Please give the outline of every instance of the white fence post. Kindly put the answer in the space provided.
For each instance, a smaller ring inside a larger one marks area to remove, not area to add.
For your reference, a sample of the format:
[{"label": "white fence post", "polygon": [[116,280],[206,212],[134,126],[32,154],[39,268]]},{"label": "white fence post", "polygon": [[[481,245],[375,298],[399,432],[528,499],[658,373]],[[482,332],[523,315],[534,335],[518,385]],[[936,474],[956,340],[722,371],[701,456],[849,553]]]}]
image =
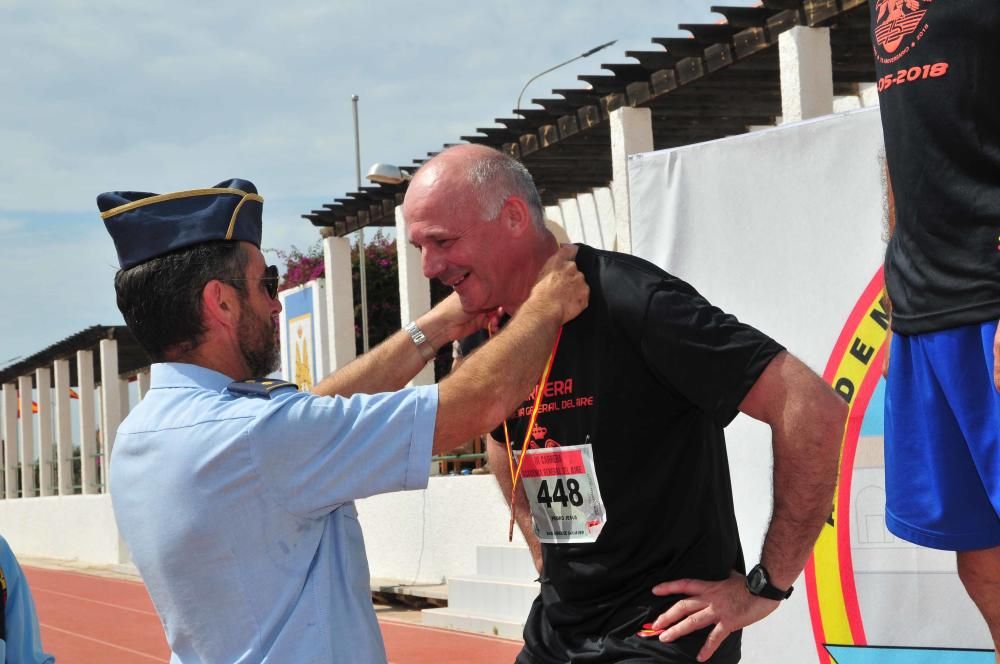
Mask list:
[{"label": "white fence post", "polygon": [[53,438],[51,370],[47,368],[37,368],[35,374],[35,381],[37,388],[37,397],[39,422],[39,452],[38,456],[39,472],[39,495],[44,496],[53,495]]},{"label": "white fence post", "polygon": [[614,244],[605,237],[598,212],[596,198],[593,192],[580,193],[576,198],[581,220],[581,225],[584,241],[591,246],[604,250],[611,249]]},{"label": "white fence post", "polygon": [[557,203],[556,205],[546,206],[544,208],[545,217],[547,221],[557,224],[565,230],[565,224],[562,215],[562,209]]},{"label": "white fence post", "polygon": [[36,495],[33,467],[34,457],[34,449],[32,381],[32,377],[28,375],[18,377],[18,395],[20,404],[19,430],[21,458],[21,497],[32,497]]},{"label": "white fence post", "polygon": [[18,498],[17,454],[17,402],[16,385],[12,383],[5,383],[2,387],[3,432],[4,448],[5,499]]},{"label": "white fence post", "polygon": [[632,253],[630,214],[630,199],[628,177],[628,155],[654,150],[650,109],[625,107],[613,111],[610,115],[610,133],[612,157],[612,171],[613,175],[612,188],[615,207],[616,227],[616,250],[625,253]]},{"label": "white fence post", "polygon": [[[327,365],[332,373],[356,358],[353,288],[350,243],[345,237],[328,237],[323,240],[324,256],[326,309],[328,342]],[[319,376],[316,380],[322,380],[323,376]]]},{"label": "white fence post", "polygon": [[594,246],[594,242],[588,239],[583,228],[578,201],[576,197],[570,198],[560,199],[559,204],[563,220],[563,225],[571,242],[578,242]]},{"label": "white fence post", "polygon": [[100,341],[101,382],[101,437],[102,441],[101,474],[104,492],[109,492],[108,484],[111,454],[117,430],[122,418],[121,395],[121,381],[118,371],[117,341],[113,339],[105,339]]},{"label": "white fence post", "polygon": [[126,418],[130,410],[130,391],[129,386],[130,380],[119,378],[120,402],[120,415],[119,424]]},{"label": "white fence post", "polygon": [[833,113],[833,86],[832,59],[829,28],[812,28],[796,26],[779,35],[780,85],[781,88],[783,123],[794,122]]},{"label": "white fence post", "polygon": [[69,359],[59,359],[54,362],[55,388],[55,400],[57,475],[58,495],[72,495],[74,491],[73,484],[72,433],[70,395],[70,370]]},{"label": "white fence post", "polygon": [[605,249],[614,250],[616,246],[616,233],[617,226],[615,202],[612,191],[609,187],[600,187],[593,190],[594,201],[600,229],[600,234],[603,240]]},{"label": "white fence post", "polygon": [[97,477],[96,455],[97,449],[95,414],[95,396],[93,362],[93,352],[88,350],[77,351],[77,364],[79,408],[80,454],[82,491],[86,494],[100,493]]},{"label": "white fence post", "polygon": [[[426,312],[431,308],[430,281],[422,274],[422,260],[420,251],[408,242],[402,206],[397,206],[395,210],[397,253],[399,279],[401,327]],[[414,385],[426,385],[434,383],[434,361],[427,363],[409,384]]]}]

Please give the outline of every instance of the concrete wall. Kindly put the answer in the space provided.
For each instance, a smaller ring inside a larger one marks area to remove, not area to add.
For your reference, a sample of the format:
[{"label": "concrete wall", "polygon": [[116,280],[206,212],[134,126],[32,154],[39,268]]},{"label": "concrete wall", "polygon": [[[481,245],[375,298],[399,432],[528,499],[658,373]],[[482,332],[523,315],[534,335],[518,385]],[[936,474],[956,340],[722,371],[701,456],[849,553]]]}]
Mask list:
[{"label": "concrete wall", "polygon": [[[428,490],[388,494],[357,501],[357,507],[364,534],[372,578],[410,585],[443,583],[446,577],[474,574],[476,569],[476,545],[507,544],[509,511],[493,477],[488,475],[430,477]],[[515,527],[514,543],[524,545],[524,540]]]},{"label": "concrete wall", "polygon": [[112,511],[110,494],[39,497],[0,501],[0,531],[17,555],[78,561],[104,565],[120,564],[128,561],[128,554],[120,540]]},{"label": "concrete wall", "polygon": [[[440,584],[449,576],[472,574],[476,571],[476,545],[507,543],[509,511],[491,475],[431,477],[428,490],[382,495],[358,501],[357,506],[364,532],[372,577],[401,584]],[[127,550],[120,545],[109,494],[0,500],[0,531],[17,555],[76,561],[99,565],[113,565],[129,562]],[[524,540],[515,528],[514,542],[523,546]]]}]

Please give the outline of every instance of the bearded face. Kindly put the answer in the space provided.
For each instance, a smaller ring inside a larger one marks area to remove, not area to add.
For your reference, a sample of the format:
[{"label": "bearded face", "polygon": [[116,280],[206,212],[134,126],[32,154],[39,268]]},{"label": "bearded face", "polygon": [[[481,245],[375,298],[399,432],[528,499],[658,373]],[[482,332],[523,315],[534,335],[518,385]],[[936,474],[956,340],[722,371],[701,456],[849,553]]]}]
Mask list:
[{"label": "bearded face", "polygon": [[241,353],[253,377],[262,377],[276,370],[280,365],[280,349],[277,337],[277,329],[271,317],[261,315],[255,312],[248,302],[244,302],[241,308],[241,314],[237,331]]}]

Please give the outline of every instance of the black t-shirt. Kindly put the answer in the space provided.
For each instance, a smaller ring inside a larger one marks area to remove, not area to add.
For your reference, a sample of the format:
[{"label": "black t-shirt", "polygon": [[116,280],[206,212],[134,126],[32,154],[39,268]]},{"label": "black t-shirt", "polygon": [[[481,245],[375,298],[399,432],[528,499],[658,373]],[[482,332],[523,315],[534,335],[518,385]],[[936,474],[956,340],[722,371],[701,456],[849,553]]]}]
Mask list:
[{"label": "black t-shirt", "polygon": [[893,329],[904,334],[916,334],[1000,318],[1000,3],[996,0],[871,0],[871,26],[887,158],[896,204],[896,228],[887,250],[885,273],[888,292],[893,305]]},{"label": "black t-shirt", "polygon": [[[608,521],[596,542],[581,544],[543,544],[544,568],[540,596],[525,631],[527,661],[564,661],[568,652],[573,661],[592,661],[581,653],[601,651],[601,637],[628,638],[678,598],[654,598],[650,589],[659,582],[683,578],[719,580],[744,567],[735,517],[723,429],[737,414],[739,404],[781,346],[768,337],[709,304],[691,286],[640,258],[580,246],[576,261],[591,290],[588,309],[564,327],[535,428],[545,432],[538,446],[591,444]],[[515,450],[523,441],[533,401],[529,397],[507,420]],[[694,655],[705,641],[702,633],[689,644]],[[502,443],[503,427],[492,433]]]}]

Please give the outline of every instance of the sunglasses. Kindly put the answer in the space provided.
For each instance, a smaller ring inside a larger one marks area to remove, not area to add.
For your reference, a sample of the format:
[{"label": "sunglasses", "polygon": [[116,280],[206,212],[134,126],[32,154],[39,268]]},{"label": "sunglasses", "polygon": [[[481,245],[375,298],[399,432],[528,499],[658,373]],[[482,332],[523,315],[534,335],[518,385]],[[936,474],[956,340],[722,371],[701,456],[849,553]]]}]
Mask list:
[{"label": "sunglasses", "polygon": [[[265,268],[263,277],[259,278],[263,283],[265,289],[269,296],[272,300],[277,298],[278,288],[280,280],[278,266],[270,265]],[[225,282],[246,281],[255,281],[255,279],[248,279],[231,278],[220,280]]]}]

